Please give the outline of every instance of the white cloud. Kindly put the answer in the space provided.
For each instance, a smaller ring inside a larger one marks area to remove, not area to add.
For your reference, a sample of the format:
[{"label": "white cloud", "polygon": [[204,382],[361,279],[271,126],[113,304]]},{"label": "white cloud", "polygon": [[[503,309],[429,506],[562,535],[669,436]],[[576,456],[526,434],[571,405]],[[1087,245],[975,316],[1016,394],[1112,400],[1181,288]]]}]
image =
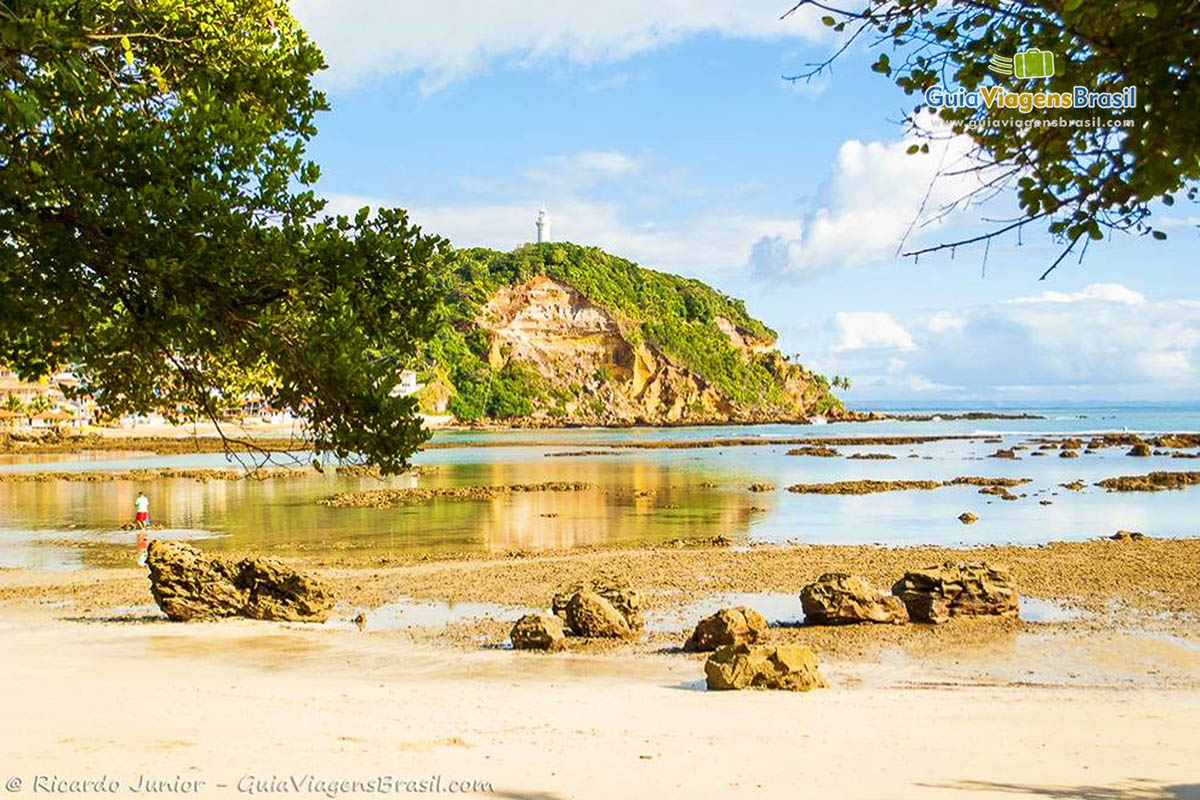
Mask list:
[{"label": "white cloud", "polygon": [[582,64],[613,62],[671,44],[693,35],[711,33],[740,38],[820,37],[824,30],[815,13],[794,14],[780,21],[781,5],[775,0],[708,0],[700,4],[686,0],[608,0],[599,3],[580,0],[441,0],[437,2],[400,2],[396,0],[291,0],[291,10],[324,51],[330,69],[323,81],[332,89],[350,88],[368,78],[390,74],[421,74],[421,89],[428,94],[499,61],[528,65],[559,58]]},{"label": "white cloud", "polygon": [[558,161],[566,168],[584,172],[588,172],[607,175],[621,175],[636,172],[640,167],[639,160],[614,150],[604,151],[584,151],[571,156],[561,157]]},{"label": "white cloud", "polygon": [[964,328],[968,320],[967,313],[948,311],[940,311],[931,315],[927,321],[927,328],[934,333],[959,332]]},{"label": "white cloud", "polygon": [[835,352],[888,349],[910,349],[914,347],[913,339],[910,333],[889,314],[880,312],[838,312],[834,317],[835,339],[831,349]]},{"label": "white cloud", "polygon": [[631,177],[642,170],[643,164],[639,159],[615,150],[589,150],[569,155],[553,156],[541,160],[538,165],[525,171],[524,177],[540,186],[540,193],[574,193],[589,189],[602,182]]},{"label": "white cloud", "polygon": [[1151,222],[1152,226],[1160,229],[1181,228],[1200,228],[1200,216],[1186,216],[1156,215]]},{"label": "white cloud", "polygon": [[1046,291],[1031,297],[1018,298],[1009,302],[1020,303],[1076,303],[1092,301],[1115,303],[1137,306],[1145,304],[1145,297],[1141,293],[1131,290],[1120,284],[1110,283],[1097,283],[1089,285],[1074,293],[1065,293],[1053,291]]},{"label": "white cloud", "polygon": [[1168,398],[1200,399],[1200,304],[1193,299],[1157,300],[1120,284],[1092,284],[1071,292],[1047,292],[1032,298],[996,302],[963,310],[933,310],[898,318],[878,311],[834,316],[824,352],[813,359],[827,373],[847,375],[853,379],[852,402],[907,399],[1006,400],[1144,400]]},{"label": "white cloud", "polygon": [[953,220],[955,213],[938,218],[941,208],[964,198],[979,182],[974,174],[946,174],[969,167],[970,141],[964,137],[949,138],[930,143],[930,153],[908,154],[910,146],[926,140],[910,137],[894,143],[847,141],[839,148],[830,177],[822,184],[815,199],[803,218],[800,237],[775,236],[764,238],[754,245],[751,262],[756,272],[763,276],[801,278],[839,269],[850,268],[893,257],[906,234],[911,245],[921,233]]},{"label": "white cloud", "polygon": [[[535,238],[534,220],[540,205],[544,203],[551,214],[551,239],[598,247],[656,269],[695,276],[734,272],[744,265],[747,244],[773,231],[797,230],[794,220],[760,217],[715,208],[688,219],[657,222],[652,219],[633,219],[621,204],[570,196],[547,199],[531,192],[524,198],[489,204],[407,205],[411,219],[426,230],[448,237],[457,247],[482,246],[508,250]],[[363,206],[377,207],[399,205],[396,201],[352,195],[329,194],[327,212],[351,215]]]},{"label": "white cloud", "polygon": [[463,179],[459,185],[476,197],[487,195],[496,200],[442,204],[402,203],[394,199],[326,192],[327,213],[353,215],[361,207],[405,206],[412,220],[427,230],[448,237],[456,247],[479,246],[508,250],[535,238],[534,221],[540,207],[545,206],[551,216],[551,239],[598,247],[656,269],[693,276],[739,273],[744,269],[750,244],[768,235],[799,235],[799,221],[782,216],[750,214],[723,200],[686,215],[678,213],[676,198],[704,201],[681,174],[616,150],[596,150],[544,157],[511,181],[498,182],[477,178]]}]

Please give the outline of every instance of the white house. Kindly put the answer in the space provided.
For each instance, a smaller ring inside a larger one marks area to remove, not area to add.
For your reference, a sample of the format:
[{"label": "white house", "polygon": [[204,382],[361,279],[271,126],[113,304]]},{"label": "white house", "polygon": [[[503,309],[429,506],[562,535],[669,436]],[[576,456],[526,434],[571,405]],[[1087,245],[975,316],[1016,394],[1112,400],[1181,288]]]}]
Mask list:
[{"label": "white house", "polygon": [[407,397],[419,391],[424,385],[419,383],[417,373],[411,370],[405,369],[400,371],[398,378],[398,382],[391,391],[391,396],[396,397]]}]

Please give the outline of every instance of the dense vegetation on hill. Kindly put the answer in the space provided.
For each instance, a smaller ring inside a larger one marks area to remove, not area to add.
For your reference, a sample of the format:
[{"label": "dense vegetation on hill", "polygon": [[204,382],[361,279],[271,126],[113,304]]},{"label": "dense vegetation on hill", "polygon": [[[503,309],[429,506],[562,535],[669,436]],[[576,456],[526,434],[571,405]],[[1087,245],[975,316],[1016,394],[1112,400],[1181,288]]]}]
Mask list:
[{"label": "dense vegetation on hill", "polygon": [[591,247],[557,243],[524,246],[508,253],[479,248],[455,252],[445,310],[446,323],[425,348],[426,368],[421,377],[433,394],[449,392],[448,410],[461,420],[525,418],[542,409],[552,417],[562,416],[565,405],[584,394],[579,382],[549,378],[515,358],[496,370],[489,366],[490,332],[476,324],[483,306],[501,289],[543,275],[567,283],[619,321],[623,337],[633,345],[646,344],[666,356],[671,363],[698,376],[739,407],[779,411],[796,406],[784,383],[801,375],[810,387],[811,413],[825,413],[842,408],[823,377],[806,372],[774,351],[749,356],[735,346],[715,322],[721,316],[753,340],[772,343],[776,334],[748,314],[742,301],[725,295],[699,281],[654,271]]}]

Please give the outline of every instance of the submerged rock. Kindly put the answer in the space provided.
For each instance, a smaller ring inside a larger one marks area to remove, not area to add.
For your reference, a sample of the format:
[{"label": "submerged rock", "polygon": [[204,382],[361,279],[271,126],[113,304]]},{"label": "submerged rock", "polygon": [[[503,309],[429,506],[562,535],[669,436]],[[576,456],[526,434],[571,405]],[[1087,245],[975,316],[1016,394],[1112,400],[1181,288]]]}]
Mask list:
[{"label": "submerged rock", "polygon": [[510,639],[515,649],[558,651],[565,647],[565,632],[562,620],[556,615],[541,613],[523,615],[515,624],[510,633]]},{"label": "submerged rock", "polygon": [[1200,472],[1195,471],[1187,472],[1178,472],[1156,471],[1145,475],[1112,477],[1099,481],[1095,485],[1110,491],[1161,491],[1182,489],[1188,486],[1200,484]]},{"label": "submerged rock", "polygon": [[735,690],[753,688],[804,691],[828,686],[812,650],[801,645],[788,645],[774,646],[741,644],[720,647],[706,660],[705,667],[707,688],[711,690]]},{"label": "submerged rock", "polygon": [[1005,567],[983,563],[958,563],[948,561],[941,565],[908,572],[893,586],[892,593],[903,601],[912,620],[921,622],[940,623],[955,615],[981,615],[1014,616],[1018,614],[1019,598],[1014,579]]},{"label": "submerged rock", "polygon": [[701,652],[712,651],[722,646],[742,644],[755,644],[766,638],[768,631],[768,623],[756,610],[743,606],[721,610],[699,621],[691,635],[685,643],[683,649],[690,652]]},{"label": "submerged rock", "polygon": [[803,446],[791,449],[786,452],[786,455],[791,456],[835,457],[840,455],[839,451],[831,447],[824,445],[813,445],[811,446]]},{"label": "submerged rock", "polygon": [[[640,598],[637,592],[621,579],[607,575],[603,575],[585,582],[572,585],[558,591],[554,596],[551,603],[551,611],[565,621],[569,634],[589,635],[575,630],[567,613],[567,608],[575,595],[584,592],[593,592],[608,602],[622,616],[631,633],[639,633],[644,627],[644,620],[641,610]],[[712,544],[726,545],[730,543],[721,536],[708,542]]]},{"label": "submerged rock", "polygon": [[1128,540],[1135,541],[1143,540],[1146,538],[1143,533],[1134,531],[1119,530],[1109,538],[1116,541]]},{"label": "submerged rock", "polygon": [[1010,491],[1004,486],[998,484],[993,486],[985,486],[979,489],[979,493],[997,496],[1004,500],[1009,501],[1017,500],[1018,496]]},{"label": "submerged rock", "polygon": [[766,492],[773,491],[777,488],[774,484],[767,482],[752,483],[748,488],[748,491],[755,492]]},{"label": "submerged rock", "polygon": [[236,560],[208,555],[187,544],[154,539],[148,544],[147,561],[151,583],[151,592],[160,609],[173,621],[243,617],[262,620],[322,622],[327,619],[334,603],[333,590],[322,580],[298,571],[275,558],[253,557]]},{"label": "submerged rock", "polygon": [[882,594],[865,579],[860,576],[843,573],[829,573],[823,575],[815,582],[804,587],[800,595],[806,622],[812,624],[840,624],[864,622],[902,624],[908,622],[909,616],[903,603],[896,597]]},{"label": "submerged rock", "polygon": [[565,610],[566,625],[576,634],[584,637],[607,638],[629,638],[633,632],[626,619],[607,599],[592,591],[576,592],[567,604]]}]

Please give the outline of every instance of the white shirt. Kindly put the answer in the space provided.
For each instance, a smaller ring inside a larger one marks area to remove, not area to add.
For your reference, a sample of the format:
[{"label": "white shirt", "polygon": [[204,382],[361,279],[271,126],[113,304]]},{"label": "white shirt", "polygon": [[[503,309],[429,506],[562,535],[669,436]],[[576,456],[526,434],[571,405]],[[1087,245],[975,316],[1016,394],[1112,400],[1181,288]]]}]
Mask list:
[{"label": "white shirt", "polygon": [[135,508],[138,513],[148,513],[149,505],[149,499],[145,496],[138,496],[135,501]]}]

